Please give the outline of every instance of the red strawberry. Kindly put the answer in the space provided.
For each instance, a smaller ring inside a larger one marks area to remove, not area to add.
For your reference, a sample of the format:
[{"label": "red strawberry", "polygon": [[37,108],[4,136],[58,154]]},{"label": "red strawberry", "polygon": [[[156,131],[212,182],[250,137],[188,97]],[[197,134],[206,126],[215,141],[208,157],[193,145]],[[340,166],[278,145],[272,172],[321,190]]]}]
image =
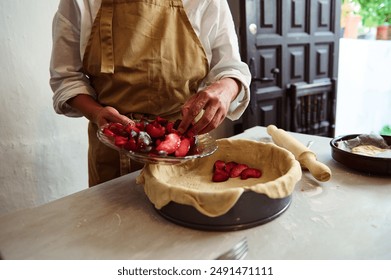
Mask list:
[{"label": "red strawberry", "polygon": [[166,126],[168,122],[168,120],[162,117],[158,116],[157,116],[154,122],[159,124],[163,126]]},{"label": "red strawberry", "polygon": [[135,125],[140,131],[144,131],[145,130],[146,122],[147,121],[142,120],[138,122],[137,121]]},{"label": "red strawberry", "polygon": [[258,178],[262,176],[262,172],[258,169],[254,168],[247,168],[241,172],[241,179],[246,180],[244,179],[253,178]]},{"label": "red strawberry", "polygon": [[159,138],[165,135],[165,131],[166,131],[165,127],[161,125],[161,124],[157,122],[153,122],[146,125],[145,130],[152,138]]},{"label": "red strawberry", "polygon": [[137,144],[135,139],[134,138],[130,138],[124,145],[123,147],[124,149],[132,151],[136,151],[137,149]]},{"label": "red strawberry", "polygon": [[163,141],[160,139],[156,139],[155,142],[155,147],[156,147]]},{"label": "red strawberry", "polygon": [[179,136],[175,133],[171,133],[167,135],[166,134],[165,140],[160,143],[156,148],[157,151],[162,152],[166,154],[171,154],[173,153],[179,148],[181,140]]},{"label": "red strawberry", "polygon": [[191,138],[191,142],[190,149],[188,154],[191,155],[196,155],[200,153],[199,147],[197,145],[196,137],[192,137],[194,138]]},{"label": "red strawberry", "polygon": [[226,166],[225,162],[221,160],[216,160],[214,164],[214,171],[217,170],[225,170]]},{"label": "red strawberry", "polygon": [[235,161],[231,161],[227,163],[226,164],[225,168],[228,173],[230,173],[233,167],[234,167],[239,163],[233,162]]},{"label": "red strawberry", "polygon": [[175,156],[178,157],[184,157],[188,154],[190,147],[190,139],[187,138],[183,138],[180,143],[180,144],[179,148],[175,151]]},{"label": "red strawberry", "polygon": [[212,181],[215,182],[221,182],[226,181],[228,180],[230,176],[229,173],[222,169],[216,169],[213,174]]},{"label": "red strawberry", "polygon": [[165,127],[168,134],[171,133],[176,132],[176,130],[174,128],[174,122],[169,121],[166,125]]},{"label": "red strawberry", "polygon": [[239,177],[242,171],[248,168],[249,167],[245,164],[238,164],[234,166],[230,171],[230,173],[229,173],[231,178],[234,178]]},{"label": "red strawberry", "polygon": [[140,133],[140,129],[135,126],[136,125],[129,124],[125,126],[124,129],[131,137],[135,137]]},{"label": "red strawberry", "polygon": [[114,144],[118,147],[122,148],[127,142],[129,140],[125,137],[121,136],[117,135],[118,136],[115,136]]},{"label": "red strawberry", "polygon": [[123,125],[119,123],[110,123],[108,127],[108,129],[112,131],[115,135],[124,136],[122,137],[127,137],[128,135],[126,131],[124,129],[124,125]]},{"label": "red strawberry", "polygon": [[115,136],[114,132],[113,132],[107,127],[106,126],[103,130],[104,135],[108,136],[109,137],[113,137]]}]

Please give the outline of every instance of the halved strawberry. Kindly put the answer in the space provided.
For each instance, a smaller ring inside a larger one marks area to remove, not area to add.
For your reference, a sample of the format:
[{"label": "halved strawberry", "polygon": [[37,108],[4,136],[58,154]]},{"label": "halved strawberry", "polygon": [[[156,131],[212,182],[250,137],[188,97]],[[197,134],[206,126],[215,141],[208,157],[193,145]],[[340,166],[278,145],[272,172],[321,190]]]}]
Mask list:
[{"label": "halved strawberry", "polygon": [[146,125],[145,130],[152,138],[159,138],[165,135],[166,130],[164,126],[157,122],[153,122]]},{"label": "halved strawberry", "polygon": [[168,120],[162,117],[158,116],[157,116],[154,122],[158,123],[163,126],[166,126],[168,122]]},{"label": "halved strawberry", "polygon": [[110,123],[108,127],[108,129],[112,131],[115,135],[124,136],[122,137],[127,137],[128,135],[128,134],[124,129],[124,125],[123,125],[120,123]]},{"label": "halved strawberry", "polygon": [[145,126],[149,123],[148,122],[144,120],[140,120],[140,121],[135,123],[135,125],[140,131],[144,131],[145,130]]},{"label": "halved strawberry", "polygon": [[226,163],[222,160],[216,160],[214,164],[213,168],[214,172],[216,170],[225,170],[226,166]]},{"label": "halved strawberry", "polygon": [[226,171],[229,173],[231,172],[232,168],[236,166],[238,163],[234,161],[229,161],[231,162],[227,162],[225,166]]},{"label": "halved strawberry", "polygon": [[198,146],[196,140],[194,143],[194,140],[191,144],[190,149],[188,154],[191,155],[195,155],[200,154],[200,148]]},{"label": "halved strawberry", "polygon": [[230,171],[230,173],[229,173],[231,178],[235,178],[240,176],[242,171],[248,168],[249,167],[245,164],[237,164],[237,165],[233,167]]},{"label": "halved strawberry", "polygon": [[253,178],[259,178],[263,175],[262,174],[261,170],[254,168],[247,168],[241,172],[241,179],[246,180],[244,179]]},{"label": "halved strawberry", "polygon": [[221,182],[226,181],[228,180],[230,176],[229,173],[222,169],[216,169],[213,174],[212,179],[213,182]]},{"label": "halved strawberry", "polygon": [[116,134],[107,127],[106,126],[103,130],[103,134],[109,137],[114,137],[115,135]]},{"label": "halved strawberry", "polygon": [[123,146],[123,148],[129,151],[136,151],[137,149],[137,144],[135,139],[134,138],[130,138]]},{"label": "halved strawberry", "polygon": [[175,156],[178,157],[184,157],[188,154],[190,147],[190,139],[186,138],[181,139],[181,140],[179,148],[175,151]]},{"label": "halved strawberry", "polygon": [[136,127],[136,126],[132,124],[129,124],[125,126],[124,129],[131,137],[135,137],[140,133],[140,129]]},{"label": "halved strawberry", "polygon": [[155,142],[154,146],[155,145],[156,148],[162,141],[161,139],[156,139]]},{"label": "halved strawberry", "polygon": [[174,128],[174,122],[169,121],[166,125],[165,128],[166,128],[166,132],[169,134],[175,132],[175,133],[177,132]]},{"label": "halved strawberry", "polygon": [[122,148],[127,142],[128,140],[127,138],[122,136],[116,135],[114,140],[114,144],[118,147]]},{"label": "halved strawberry", "polygon": [[166,135],[165,139],[156,147],[156,150],[160,152],[161,152],[168,154],[166,155],[174,153],[179,147],[181,142],[180,136],[175,133],[171,133],[167,135]]}]

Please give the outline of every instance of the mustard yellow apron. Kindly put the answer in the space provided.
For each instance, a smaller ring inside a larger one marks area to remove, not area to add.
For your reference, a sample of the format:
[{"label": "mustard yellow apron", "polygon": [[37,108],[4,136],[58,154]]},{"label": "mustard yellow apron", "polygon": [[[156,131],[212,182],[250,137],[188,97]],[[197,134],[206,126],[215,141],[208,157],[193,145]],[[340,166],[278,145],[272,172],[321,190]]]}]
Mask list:
[{"label": "mustard yellow apron", "polygon": [[[98,102],[105,106],[111,106],[117,109],[121,114],[128,115],[137,113],[163,117],[178,116],[182,106],[191,95],[196,93],[200,83],[208,73],[208,62],[202,45],[193,29],[180,0],[134,0],[103,0],[100,9],[94,22],[83,60],[83,68],[96,92]],[[141,168],[140,164],[133,163],[129,165],[129,159],[120,155],[117,151],[107,147],[98,140],[96,136],[97,128],[95,124],[89,123],[89,185],[92,186],[117,177]]]}]

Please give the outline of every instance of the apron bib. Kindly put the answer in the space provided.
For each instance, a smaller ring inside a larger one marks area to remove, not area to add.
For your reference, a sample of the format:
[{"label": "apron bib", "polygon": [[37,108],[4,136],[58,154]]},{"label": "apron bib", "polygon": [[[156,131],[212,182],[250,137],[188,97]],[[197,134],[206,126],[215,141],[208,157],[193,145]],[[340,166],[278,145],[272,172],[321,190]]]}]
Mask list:
[{"label": "apron bib", "polygon": [[[139,114],[165,117],[170,119],[178,117],[182,106],[191,95],[196,93],[201,82],[208,73],[208,62],[203,48],[187,17],[183,7],[182,1],[156,0],[102,0],[101,6],[93,25],[83,60],[83,68],[96,92],[98,102],[104,106],[112,106],[125,115]],[[92,186],[139,169],[143,165],[134,163],[129,166],[129,158],[106,146],[97,139],[96,134],[97,128],[95,124],[89,123],[89,185]]]}]

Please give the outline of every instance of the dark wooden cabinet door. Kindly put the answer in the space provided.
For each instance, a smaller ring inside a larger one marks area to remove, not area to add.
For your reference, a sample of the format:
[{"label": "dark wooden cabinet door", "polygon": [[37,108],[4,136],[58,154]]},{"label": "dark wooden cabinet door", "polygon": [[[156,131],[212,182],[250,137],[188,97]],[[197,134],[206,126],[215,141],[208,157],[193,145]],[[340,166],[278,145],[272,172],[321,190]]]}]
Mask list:
[{"label": "dark wooden cabinet door", "polygon": [[337,76],[339,36],[340,0],[247,0],[239,2],[240,12],[240,36],[242,57],[248,64],[253,76],[251,88],[251,100],[250,105],[243,116],[243,129],[256,125],[266,126],[270,124],[274,124],[282,128],[289,129],[290,122],[289,103],[287,96],[287,89],[290,84],[311,84],[333,79]]}]

